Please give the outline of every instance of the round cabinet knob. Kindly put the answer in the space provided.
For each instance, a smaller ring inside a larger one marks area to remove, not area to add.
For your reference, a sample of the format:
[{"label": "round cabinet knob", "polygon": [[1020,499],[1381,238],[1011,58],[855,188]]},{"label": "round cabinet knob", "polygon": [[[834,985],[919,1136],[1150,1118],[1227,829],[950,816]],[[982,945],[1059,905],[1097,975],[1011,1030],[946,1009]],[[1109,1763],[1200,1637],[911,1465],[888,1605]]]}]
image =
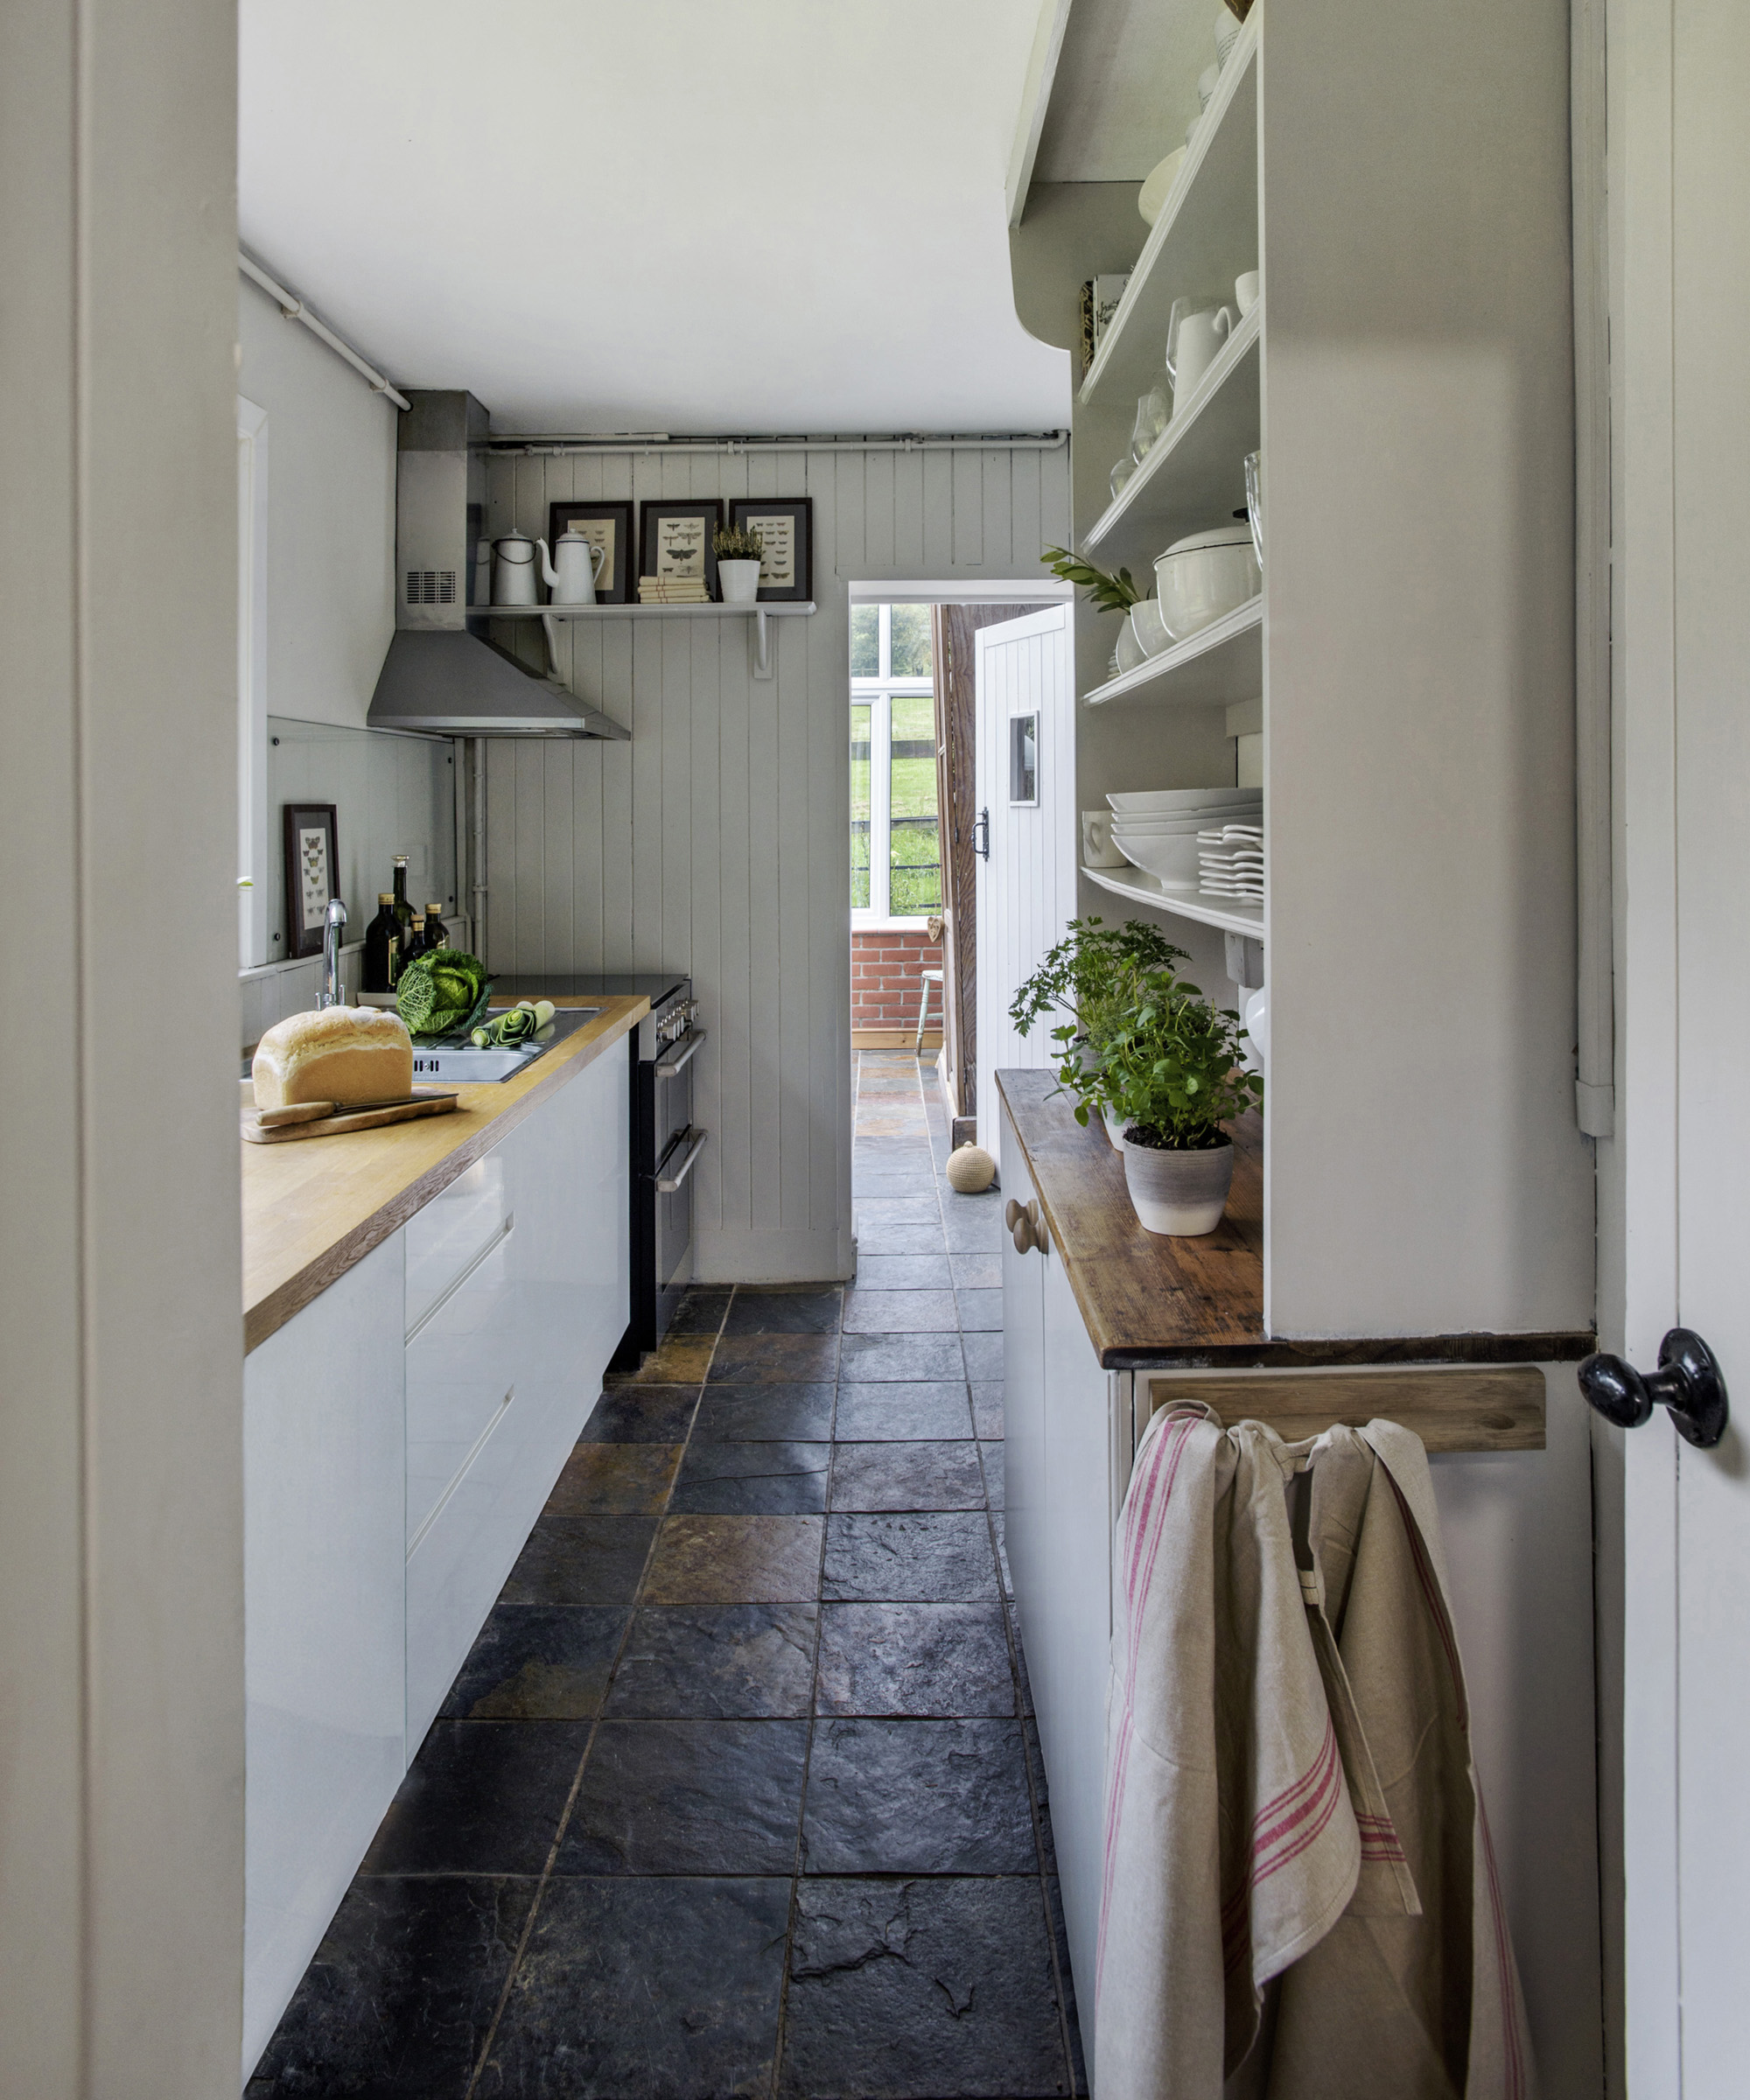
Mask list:
[{"label": "round cabinet knob", "polygon": [[1728,1396],[1716,1361],[1704,1341],[1692,1331],[1676,1327],[1666,1334],[1659,1348],[1658,1369],[1643,1375],[1618,1355],[1595,1353],[1579,1364],[1577,1375],[1583,1396],[1594,1410],[1617,1426],[1634,1429],[1649,1419],[1656,1404],[1668,1408],[1678,1433],[1698,1448],[1712,1448],[1720,1442],[1729,1421]]},{"label": "round cabinet knob", "polygon": [[1029,1201],[1025,1208],[1012,1200],[1005,1212],[1005,1220],[1010,1227],[1016,1251],[1024,1254],[1035,1249],[1045,1252],[1049,1242],[1037,1201]]},{"label": "round cabinet knob", "polygon": [[1012,1198],[1006,1203],[1004,1212],[1005,1228],[1012,1234],[1018,1220],[1024,1215],[1023,1207],[1018,1200]]},{"label": "round cabinet knob", "polygon": [[1012,1242],[1018,1253],[1025,1254],[1032,1250],[1035,1244],[1031,1222],[1024,1212],[1018,1215],[1012,1230]]}]

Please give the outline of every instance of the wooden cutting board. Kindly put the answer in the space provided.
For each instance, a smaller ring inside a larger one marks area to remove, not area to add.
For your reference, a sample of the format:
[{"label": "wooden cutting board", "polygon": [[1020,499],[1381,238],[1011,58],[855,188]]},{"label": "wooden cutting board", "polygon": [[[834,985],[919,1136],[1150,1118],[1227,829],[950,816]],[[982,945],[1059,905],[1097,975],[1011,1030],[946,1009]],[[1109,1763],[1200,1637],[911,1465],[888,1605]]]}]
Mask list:
[{"label": "wooden cutting board", "polygon": [[454,1112],[459,1105],[456,1095],[449,1094],[387,1107],[340,1113],[311,1121],[264,1127],[252,1116],[246,1116],[242,1122],[242,1135],[246,1142],[265,1144],[312,1138],[374,1128],[402,1121]]}]

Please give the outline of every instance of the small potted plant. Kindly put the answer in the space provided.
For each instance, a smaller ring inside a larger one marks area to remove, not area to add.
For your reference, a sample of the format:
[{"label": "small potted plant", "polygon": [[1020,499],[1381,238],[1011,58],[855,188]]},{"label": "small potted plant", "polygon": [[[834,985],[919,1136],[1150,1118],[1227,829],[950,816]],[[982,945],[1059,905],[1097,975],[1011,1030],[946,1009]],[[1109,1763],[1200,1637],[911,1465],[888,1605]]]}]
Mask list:
[{"label": "small potted plant", "polygon": [[[1097,916],[1068,921],[1066,939],[1056,945],[1017,992],[1010,1008],[1010,1018],[1023,1039],[1043,1013],[1055,1009],[1072,1018],[1053,1031],[1060,1066],[1066,1053],[1081,1048],[1089,1068],[1098,1066],[1102,1044],[1134,1004],[1136,977],[1159,970],[1171,978],[1174,963],[1189,959],[1187,953],[1167,941],[1157,928],[1132,920],[1121,928],[1105,925]],[[1112,1112],[1105,1121],[1113,1147],[1122,1149],[1122,1127]]]},{"label": "small potted plant", "polygon": [[762,537],[756,533],[737,525],[717,528],[713,538],[723,603],[753,603],[756,599],[764,549]]},{"label": "small potted plant", "polygon": [[[1104,572],[1060,547],[1047,547],[1040,558],[1059,578],[1085,590],[1089,602],[1102,611],[1116,611],[1125,617],[1113,655],[1111,668],[1116,671],[1130,669],[1165,645],[1164,630],[1152,650],[1145,643],[1140,620],[1152,619],[1154,607],[1125,567],[1114,573]],[[1138,612],[1138,607],[1148,607],[1147,612]]]},{"label": "small potted plant", "polygon": [[1127,1186],[1139,1221],[1148,1232],[1198,1237],[1214,1231],[1221,1222],[1234,1172],[1234,1147],[1223,1126],[1262,1100],[1264,1079],[1240,1065],[1240,1016],[1211,1005],[1196,986],[1154,970],[1130,973],[1129,1007],[1102,1045],[1096,1066],[1076,1044],[1066,1045],[1058,1066],[1060,1082],[1081,1096],[1075,1114],[1085,1124],[1091,1105],[1115,1111],[1123,1124],[1122,1144]]}]

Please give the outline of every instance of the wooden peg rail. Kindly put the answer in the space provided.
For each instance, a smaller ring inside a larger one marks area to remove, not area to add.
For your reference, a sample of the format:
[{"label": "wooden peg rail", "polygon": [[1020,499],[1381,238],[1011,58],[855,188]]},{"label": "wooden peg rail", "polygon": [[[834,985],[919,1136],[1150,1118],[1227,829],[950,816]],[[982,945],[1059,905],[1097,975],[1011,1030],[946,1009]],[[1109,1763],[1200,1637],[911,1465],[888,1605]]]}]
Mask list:
[{"label": "wooden peg rail", "polygon": [[1289,1443],[1313,1437],[1337,1424],[1360,1428],[1374,1418],[1386,1418],[1414,1432],[1431,1452],[1536,1451],[1545,1447],[1544,1374],[1535,1365],[1480,1368],[1467,1367],[1252,1375],[1137,1372],[1135,1381],[1135,1431],[1138,1438],[1154,1412],[1183,1398],[1207,1402],[1228,1425],[1244,1418],[1263,1421]]}]

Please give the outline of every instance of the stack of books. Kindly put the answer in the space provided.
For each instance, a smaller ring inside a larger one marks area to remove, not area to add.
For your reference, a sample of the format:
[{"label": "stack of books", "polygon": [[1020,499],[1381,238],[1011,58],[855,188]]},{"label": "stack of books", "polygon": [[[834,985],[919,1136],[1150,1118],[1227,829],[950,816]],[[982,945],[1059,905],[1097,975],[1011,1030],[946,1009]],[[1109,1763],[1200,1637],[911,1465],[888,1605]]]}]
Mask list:
[{"label": "stack of books", "polygon": [[1263,903],[1264,893],[1264,832],[1261,827],[1235,823],[1198,832],[1200,887],[1203,894]]},{"label": "stack of books", "polygon": [[703,605],[711,602],[705,581],[700,578],[658,577],[642,576],[639,582],[640,603],[661,605]]}]

